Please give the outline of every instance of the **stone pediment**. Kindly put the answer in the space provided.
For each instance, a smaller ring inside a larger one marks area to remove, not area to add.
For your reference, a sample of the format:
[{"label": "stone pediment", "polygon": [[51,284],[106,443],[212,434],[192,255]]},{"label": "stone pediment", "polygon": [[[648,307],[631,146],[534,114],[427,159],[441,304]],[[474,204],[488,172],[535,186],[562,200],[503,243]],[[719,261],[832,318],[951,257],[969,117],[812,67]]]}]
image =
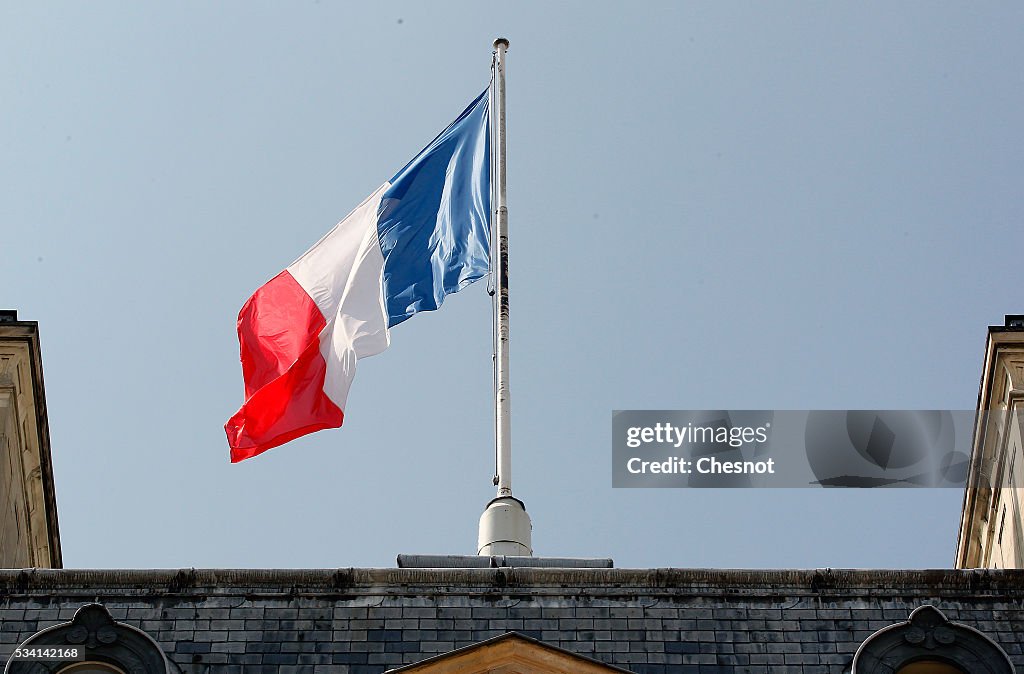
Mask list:
[{"label": "stone pediment", "polygon": [[628,670],[608,665],[544,643],[514,632],[510,633],[413,664],[390,670],[391,673],[419,674],[560,674],[567,672],[578,674],[631,674]]}]

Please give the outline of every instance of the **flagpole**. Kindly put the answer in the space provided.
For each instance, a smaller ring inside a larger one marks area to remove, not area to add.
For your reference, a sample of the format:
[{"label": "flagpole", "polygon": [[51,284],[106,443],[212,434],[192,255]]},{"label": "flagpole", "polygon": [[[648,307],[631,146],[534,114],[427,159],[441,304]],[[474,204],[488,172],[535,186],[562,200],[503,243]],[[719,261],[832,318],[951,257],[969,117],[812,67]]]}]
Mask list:
[{"label": "flagpole", "polygon": [[493,314],[495,341],[494,365],[495,397],[495,436],[497,496],[488,505],[481,517],[478,542],[478,555],[532,555],[531,523],[523,502],[512,496],[510,396],[509,383],[509,301],[508,278],[508,215],[506,197],[505,63],[509,41],[503,37],[494,41],[494,71],[492,97],[493,142],[495,155],[492,180],[492,260],[495,296]]},{"label": "flagpole", "polygon": [[505,54],[510,42],[500,37],[494,41],[495,57],[494,90],[494,128],[496,159],[494,163],[495,173],[493,180],[496,191],[494,209],[494,236],[496,240],[495,291],[496,298],[494,316],[497,339],[495,362],[496,445],[498,472],[497,497],[512,496],[510,395],[509,382],[509,300],[508,277],[508,215],[506,197],[506,137],[505,114]]}]

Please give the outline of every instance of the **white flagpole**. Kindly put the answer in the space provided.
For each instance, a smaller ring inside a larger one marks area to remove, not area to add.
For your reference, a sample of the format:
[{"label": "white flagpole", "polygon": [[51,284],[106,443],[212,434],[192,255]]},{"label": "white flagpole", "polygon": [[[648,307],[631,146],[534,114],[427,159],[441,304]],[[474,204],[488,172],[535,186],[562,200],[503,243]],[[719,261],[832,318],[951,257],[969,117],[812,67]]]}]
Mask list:
[{"label": "white flagpole", "polygon": [[494,266],[495,276],[495,292],[494,315],[496,339],[495,364],[495,403],[496,415],[497,497],[512,496],[511,467],[511,435],[509,373],[509,300],[508,277],[508,215],[506,199],[506,137],[505,114],[505,58],[509,42],[502,37],[494,41],[495,59],[493,111],[494,115],[494,140],[496,157],[492,179],[496,194],[493,206],[493,219],[494,223],[492,249],[496,253]]},{"label": "white flagpole", "polygon": [[493,304],[495,339],[494,369],[495,393],[495,443],[497,470],[496,478],[497,496],[488,505],[480,519],[478,546],[478,555],[497,555],[528,556],[532,554],[531,534],[532,525],[523,503],[512,496],[511,467],[511,437],[509,371],[508,219],[506,196],[505,60],[509,42],[505,37],[494,40],[494,73],[492,93],[492,139],[495,156],[492,179],[492,238],[491,247],[495,297]]}]

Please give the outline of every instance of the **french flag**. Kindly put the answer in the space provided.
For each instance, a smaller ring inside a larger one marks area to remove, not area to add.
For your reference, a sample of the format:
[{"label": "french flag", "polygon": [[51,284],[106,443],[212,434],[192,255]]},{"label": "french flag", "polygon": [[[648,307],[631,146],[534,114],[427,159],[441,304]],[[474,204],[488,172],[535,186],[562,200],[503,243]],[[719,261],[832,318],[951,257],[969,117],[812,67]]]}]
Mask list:
[{"label": "french flag", "polygon": [[246,402],[225,425],[232,462],[239,462],[306,434],[343,425],[346,401],[359,359],[383,352],[390,343],[389,329],[420,311],[437,310],[447,294],[456,292],[486,274],[489,267],[490,180],[489,95],[486,89],[433,141],[389,181],[384,183],[301,257],[260,288],[244,303],[237,323]]}]

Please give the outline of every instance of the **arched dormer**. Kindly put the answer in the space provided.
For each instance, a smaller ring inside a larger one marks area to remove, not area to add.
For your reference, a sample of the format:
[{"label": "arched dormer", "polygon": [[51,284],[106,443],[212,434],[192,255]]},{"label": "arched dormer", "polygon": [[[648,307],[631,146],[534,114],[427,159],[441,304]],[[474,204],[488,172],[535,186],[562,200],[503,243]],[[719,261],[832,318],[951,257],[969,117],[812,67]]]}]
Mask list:
[{"label": "arched dormer", "polygon": [[144,632],[132,626],[114,621],[105,607],[99,604],[88,604],[78,609],[72,621],[41,630],[19,645],[18,650],[80,648],[83,655],[76,661],[62,660],[9,660],[3,674],[84,674],[88,673],[133,674],[168,674],[172,671],[165,655],[156,642]]},{"label": "arched dormer", "polygon": [[860,647],[854,657],[851,674],[925,674],[929,672],[961,672],[973,674],[1014,674],[1015,670],[1008,656],[999,645],[977,630],[966,625],[949,621],[941,611],[930,605],[924,605],[914,610],[907,621],[884,628],[870,636]]}]

